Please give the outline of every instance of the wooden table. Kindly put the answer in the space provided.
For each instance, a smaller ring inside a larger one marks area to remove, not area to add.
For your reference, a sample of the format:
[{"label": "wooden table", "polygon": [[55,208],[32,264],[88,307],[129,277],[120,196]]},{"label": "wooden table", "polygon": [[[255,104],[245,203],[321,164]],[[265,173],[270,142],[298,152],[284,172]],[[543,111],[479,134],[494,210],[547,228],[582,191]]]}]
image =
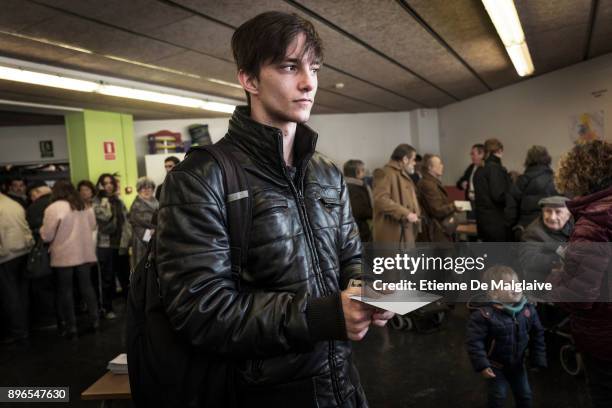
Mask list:
[{"label": "wooden table", "polygon": [[131,393],[129,381],[129,376],[126,374],[114,374],[109,371],[106,373],[92,385],[81,393],[81,399],[86,400],[101,400],[101,407],[107,407],[111,406],[113,400],[120,400],[131,399]]}]

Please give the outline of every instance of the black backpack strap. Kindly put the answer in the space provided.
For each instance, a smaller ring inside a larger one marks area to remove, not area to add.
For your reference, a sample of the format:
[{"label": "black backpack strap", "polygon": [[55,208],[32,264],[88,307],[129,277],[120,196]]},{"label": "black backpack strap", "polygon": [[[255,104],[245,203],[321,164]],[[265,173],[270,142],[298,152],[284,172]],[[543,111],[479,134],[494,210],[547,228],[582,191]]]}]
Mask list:
[{"label": "black backpack strap", "polygon": [[223,173],[224,187],[226,193],[225,202],[227,210],[228,226],[230,237],[230,241],[232,272],[238,276],[247,261],[248,247],[251,223],[252,219],[252,199],[246,173],[244,169],[240,164],[234,152],[234,147],[227,143],[220,143],[199,147],[201,149],[205,150],[210,153],[219,165]]}]

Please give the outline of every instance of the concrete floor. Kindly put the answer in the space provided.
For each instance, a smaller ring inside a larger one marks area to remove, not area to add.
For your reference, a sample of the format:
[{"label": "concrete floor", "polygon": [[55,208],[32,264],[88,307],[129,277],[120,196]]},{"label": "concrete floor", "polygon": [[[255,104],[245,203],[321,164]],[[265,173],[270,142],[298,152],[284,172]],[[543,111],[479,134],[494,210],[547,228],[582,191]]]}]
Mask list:
[{"label": "concrete floor", "polygon": [[[471,370],[463,345],[465,324],[467,312],[462,304],[451,313],[441,329],[431,334],[420,334],[413,332],[400,332],[390,329],[373,329],[363,342],[355,344],[355,360],[360,372],[365,390],[372,408],[417,407],[421,408],[468,407],[484,407],[486,402],[485,380]],[[101,332],[82,336],[78,341],[68,341],[61,338],[53,331],[33,333],[29,345],[15,346],[0,346],[0,386],[16,385],[25,386],[70,386],[71,398],[70,407],[94,407],[100,404],[79,400],[80,393],[104,373],[107,362],[123,351],[125,322],[123,309],[118,305],[119,319],[112,321],[103,321]],[[584,378],[571,377],[563,372],[557,359],[558,343],[552,338],[548,341],[550,367],[544,371],[530,373],[532,387],[534,391],[535,407],[575,408],[588,407]],[[25,408],[28,404],[13,404],[18,408]],[[44,404],[44,406],[67,406],[64,404]],[[512,407],[510,399],[507,406]],[[130,406],[124,404],[112,406]]]}]

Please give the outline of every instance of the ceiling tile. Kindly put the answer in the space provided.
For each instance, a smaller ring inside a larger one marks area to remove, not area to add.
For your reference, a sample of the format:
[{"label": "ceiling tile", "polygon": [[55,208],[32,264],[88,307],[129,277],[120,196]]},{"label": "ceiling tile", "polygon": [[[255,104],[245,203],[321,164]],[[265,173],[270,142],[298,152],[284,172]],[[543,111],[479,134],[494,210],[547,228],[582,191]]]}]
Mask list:
[{"label": "ceiling tile", "polygon": [[484,92],[488,89],[464,66],[438,42],[412,17],[406,12],[398,2],[385,0],[354,0],[350,2],[331,2],[324,0],[298,0],[299,3],[310,9],[404,66],[460,99]]},{"label": "ceiling tile", "polygon": [[102,54],[109,54],[142,62],[148,62],[164,57],[181,53],[183,49],[157,41],[131,34],[72,16],[62,15],[45,21],[20,31],[21,33],[81,47]]},{"label": "ceiling tile", "polygon": [[0,30],[18,31],[39,23],[58,15],[57,13],[44,7],[21,0],[3,0],[0,4]]},{"label": "ceiling tile", "polygon": [[530,51],[535,69],[535,73],[538,75],[582,61],[589,22],[591,0],[557,0],[543,1],[515,0],[516,6]]},{"label": "ceiling tile", "polygon": [[94,19],[106,22],[113,25],[120,26],[136,31],[153,30],[176,22],[190,17],[192,14],[175,7],[170,6],[159,1],[145,0],[104,0],[103,4],[98,0],[36,0],[36,2],[48,5],[52,7],[62,9]]}]

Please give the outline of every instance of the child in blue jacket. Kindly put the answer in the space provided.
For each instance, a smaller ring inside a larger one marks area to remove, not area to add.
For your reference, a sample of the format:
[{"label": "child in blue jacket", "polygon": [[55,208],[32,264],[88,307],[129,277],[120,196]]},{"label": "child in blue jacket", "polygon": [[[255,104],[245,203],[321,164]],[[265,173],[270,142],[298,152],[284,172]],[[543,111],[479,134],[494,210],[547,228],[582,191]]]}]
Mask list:
[{"label": "child in blue jacket", "polygon": [[[504,407],[508,385],[512,390],[517,407],[522,408],[532,407],[532,394],[524,361],[528,347],[532,367],[547,367],[544,331],[534,306],[528,303],[522,292],[498,290],[488,290],[487,301],[479,305],[468,305],[472,310],[467,329],[467,349],[472,365],[488,382],[488,407]],[[485,272],[483,278],[490,288],[491,281],[502,281],[506,282],[519,281],[514,269],[504,266],[493,266]]]}]

